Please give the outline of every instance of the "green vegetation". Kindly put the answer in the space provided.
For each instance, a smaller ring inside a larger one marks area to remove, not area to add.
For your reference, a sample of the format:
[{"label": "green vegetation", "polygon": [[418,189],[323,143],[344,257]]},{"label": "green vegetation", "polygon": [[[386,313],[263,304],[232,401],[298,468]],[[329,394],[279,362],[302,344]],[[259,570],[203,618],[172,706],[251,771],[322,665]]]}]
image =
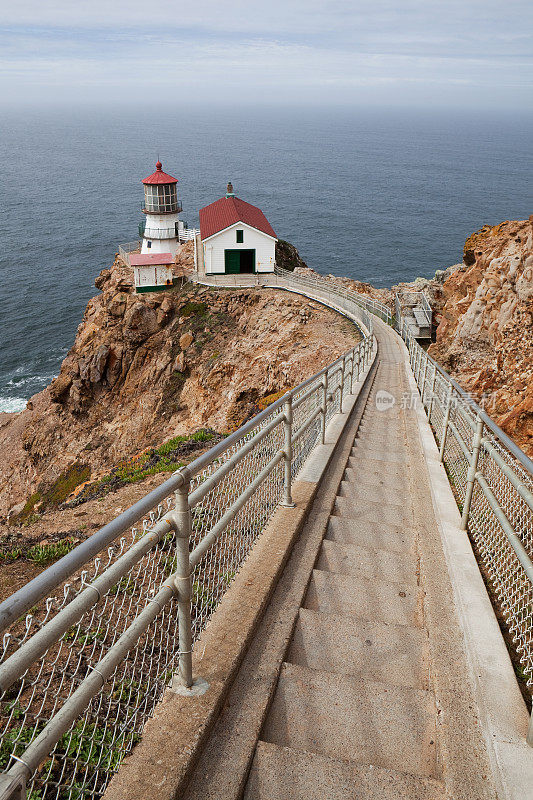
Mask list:
[{"label": "green vegetation", "polygon": [[39,564],[44,564],[52,562],[62,557],[72,550],[76,546],[76,542],[68,538],[66,538],[58,542],[42,545],[36,545],[30,548],[26,555],[28,559]]},{"label": "green vegetation", "polygon": [[186,317],[194,315],[206,316],[207,312],[207,304],[204,302],[199,302],[187,301],[179,310],[178,314],[182,317]]},{"label": "green vegetation", "polygon": [[56,561],[68,553],[76,546],[77,542],[67,537],[59,541],[49,543],[42,545],[35,545],[26,550],[21,547],[17,547],[10,550],[0,552],[0,561],[11,562],[24,558],[25,559],[41,565],[47,564]]},{"label": "green vegetation", "polygon": [[201,448],[203,444],[211,441],[218,436],[214,431],[207,429],[201,429],[192,434],[174,437],[158,447],[151,448],[121,462],[107,475],[86,485],[67,505],[71,507],[86,501],[98,498],[125,485],[139,482],[151,475],[168,472],[173,472],[183,465],[185,457]]},{"label": "green vegetation", "polygon": [[42,494],[42,499],[44,506],[51,507],[57,507],[67,498],[78,485],[86,481],[90,478],[91,471],[89,466],[78,462],[76,462],[63,473],[59,477],[50,488],[50,489]]},{"label": "green vegetation", "polygon": [[12,521],[18,524],[31,524],[40,518],[35,512],[35,508],[39,504],[40,510],[47,508],[57,508],[74,490],[78,486],[90,478],[91,471],[89,466],[79,462],[75,462],[64,472],[59,477],[46,491],[41,490],[34,493],[29,497],[20,513]]}]

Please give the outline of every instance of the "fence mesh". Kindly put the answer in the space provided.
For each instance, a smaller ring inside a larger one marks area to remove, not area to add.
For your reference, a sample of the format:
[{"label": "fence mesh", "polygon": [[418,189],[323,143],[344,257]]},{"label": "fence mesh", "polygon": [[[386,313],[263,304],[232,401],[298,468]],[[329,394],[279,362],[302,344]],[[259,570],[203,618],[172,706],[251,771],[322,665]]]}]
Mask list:
[{"label": "fence mesh", "polygon": [[[24,755],[25,751],[142,611],[176,569],[176,534],[172,530],[165,534],[153,529],[174,506],[171,495],[134,528],[95,559],[29,614],[10,627],[4,635],[1,664],[27,642],[97,578],[130,553],[132,547],[146,545],[147,552],[106,591],[0,698],[2,713],[0,767],[4,770]],[[136,743],[178,665],[179,653],[177,601],[172,599],[136,643],[30,779],[27,796],[33,800],[86,800],[101,797],[113,773]],[[281,455],[285,439],[284,414],[279,404],[254,427],[230,445],[192,478],[188,496],[203,495],[191,510],[192,532],[190,544],[191,552],[216,525],[223,526],[219,537],[192,571],[192,636],[196,641],[279,503],[284,489],[284,464]],[[294,392],[292,477],[296,477],[320,437],[324,377],[320,375]],[[356,361],[351,354],[327,370],[326,425],[340,409],[342,385],[349,392],[352,364],[363,357],[361,345],[356,346]],[[252,483],[269,465],[273,467],[227,525],[224,519]]]},{"label": "fence mesh", "polygon": [[[479,482],[475,482],[468,520],[468,526],[484,576],[489,583],[512,638],[520,659],[522,676],[529,687],[533,687],[533,586],[508,537]],[[466,494],[468,472],[474,446],[474,436],[477,414],[475,405],[459,394],[448,379],[428,362],[426,371],[419,366],[427,358],[419,344],[412,345],[411,362],[422,398],[439,447],[443,439],[447,403],[450,396],[450,423],[446,435],[443,460],[459,509],[463,510]],[[533,477],[484,423],[482,439],[488,445],[481,448],[477,468],[487,483],[499,506],[532,561],[533,559],[533,510],[491,453],[495,451],[521,484],[533,493]],[[430,390],[434,380],[434,393]]]}]

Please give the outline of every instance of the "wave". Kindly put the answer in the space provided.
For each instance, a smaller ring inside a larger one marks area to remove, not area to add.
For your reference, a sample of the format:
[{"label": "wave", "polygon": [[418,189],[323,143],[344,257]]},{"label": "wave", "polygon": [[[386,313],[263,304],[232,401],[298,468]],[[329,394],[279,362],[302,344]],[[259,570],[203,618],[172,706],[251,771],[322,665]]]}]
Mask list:
[{"label": "wave", "polygon": [[46,375],[37,375],[22,377],[14,377],[6,383],[6,387],[11,387],[38,386],[42,388],[50,383],[57,374],[57,372]]},{"label": "wave", "polygon": [[5,412],[9,413],[18,412],[24,410],[26,406],[27,400],[23,398],[12,398],[4,397],[0,396],[0,412]]}]

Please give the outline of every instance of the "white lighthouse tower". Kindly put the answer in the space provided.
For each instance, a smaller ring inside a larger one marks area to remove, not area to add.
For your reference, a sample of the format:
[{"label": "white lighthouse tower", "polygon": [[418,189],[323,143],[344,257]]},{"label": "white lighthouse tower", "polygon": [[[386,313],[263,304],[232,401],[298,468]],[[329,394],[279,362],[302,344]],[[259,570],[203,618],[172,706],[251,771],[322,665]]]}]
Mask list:
[{"label": "white lighthouse tower", "polygon": [[174,256],[178,247],[180,231],[184,229],[184,225],[179,219],[179,213],[182,209],[181,203],[177,198],[177,179],[163,172],[161,163],[159,160],[156,165],[156,171],[151,175],[143,180],[145,196],[144,206],[142,210],[147,219],[139,225],[139,233],[143,237],[141,254],[150,254],[165,253]]}]

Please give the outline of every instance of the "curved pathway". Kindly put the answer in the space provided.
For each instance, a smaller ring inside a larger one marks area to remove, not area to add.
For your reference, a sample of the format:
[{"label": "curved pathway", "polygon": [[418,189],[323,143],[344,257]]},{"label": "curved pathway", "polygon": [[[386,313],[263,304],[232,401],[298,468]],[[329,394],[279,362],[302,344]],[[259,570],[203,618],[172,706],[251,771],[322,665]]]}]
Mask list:
[{"label": "curved pathway", "polygon": [[[300,552],[293,553],[259,632],[184,797],[188,799],[238,797],[248,800],[371,800],[445,800],[482,800],[498,796],[489,778],[491,772],[467,669],[463,638],[452,600],[453,593],[433,511],[428,477],[421,448],[402,344],[387,326],[376,323],[379,352],[371,388],[347,434],[351,439],[340,445],[337,462],[325,477],[325,486],[300,536]],[[280,656],[274,663],[266,658],[276,641]],[[383,391],[395,400],[383,410]],[[304,556],[314,538],[317,542],[315,550]],[[327,505],[323,531],[318,523]],[[299,580],[303,591],[294,592]]]}]

